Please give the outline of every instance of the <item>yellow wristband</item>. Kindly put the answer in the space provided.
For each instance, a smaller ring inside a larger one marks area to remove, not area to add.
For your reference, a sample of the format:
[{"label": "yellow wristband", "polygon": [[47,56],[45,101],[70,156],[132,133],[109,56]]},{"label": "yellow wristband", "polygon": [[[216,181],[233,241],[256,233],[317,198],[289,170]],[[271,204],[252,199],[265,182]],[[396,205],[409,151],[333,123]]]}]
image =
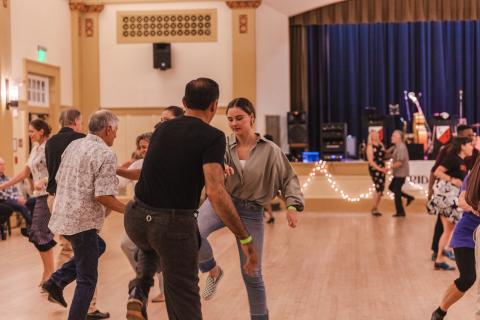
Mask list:
[{"label": "yellow wristband", "polygon": [[291,205],[292,206],[288,206],[287,209],[288,210],[289,210],[297,212],[298,211],[296,207]]},{"label": "yellow wristband", "polygon": [[254,240],[253,239],[251,235],[245,239],[241,239],[239,240],[241,244],[241,245],[245,245],[250,243]]}]

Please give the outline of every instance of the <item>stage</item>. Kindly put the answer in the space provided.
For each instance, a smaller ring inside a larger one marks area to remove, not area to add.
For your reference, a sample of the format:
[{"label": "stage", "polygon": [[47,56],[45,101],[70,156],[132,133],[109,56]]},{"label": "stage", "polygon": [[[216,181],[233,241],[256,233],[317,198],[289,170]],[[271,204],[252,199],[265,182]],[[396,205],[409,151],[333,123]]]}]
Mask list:
[{"label": "stage", "polygon": [[[322,170],[314,170],[317,163],[306,163],[292,162],[292,166],[298,175],[303,186],[307,185],[304,189],[304,194],[306,202],[306,210],[310,211],[325,212],[369,212],[371,208],[371,197],[368,193],[373,184],[368,172],[368,163],[365,161],[345,161],[343,162],[326,162]],[[410,161],[410,174],[409,178],[410,182],[406,182],[403,189],[407,193],[412,195],[417,199],[407,208],[407,212],[425,212],[426,198],[426,192],[428,185],[430,171],[435,161],[424,160]],[[393,201],[389,195],[385,194],[380,204],[379,211],[386,213],[394,213],[394,208]],[[353,202],[343,199],[340,190],[352,198],[360,198],[359,201]],[[386,185],[386,192],[388,191],[388,182]],[[332,175],[328,178],[326,174]],[[336,186],[331,185],[336,182]],[[311,176],[312,172],[316,175]],[[361,198],[362,193],[365,197]]]}]

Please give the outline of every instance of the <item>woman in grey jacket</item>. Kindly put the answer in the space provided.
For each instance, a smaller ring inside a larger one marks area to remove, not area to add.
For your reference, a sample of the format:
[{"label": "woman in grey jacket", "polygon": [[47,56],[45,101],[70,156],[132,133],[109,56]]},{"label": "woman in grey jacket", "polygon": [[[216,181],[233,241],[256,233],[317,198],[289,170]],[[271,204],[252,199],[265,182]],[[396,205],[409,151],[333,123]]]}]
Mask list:
[{"label": "woman in grey jacket", "polygon": [[[257,320],[268,319],[265,286],[263,281],[261,267],[264,231],[263,217],[264,205],[268,204],[279,190],[286,201],[287,207],[287,222],[290,227],[295,228],[297,224],[296,212],[303,211],[304,202],[298,179],[286,157],[278,146],[254,132],[255,110],[250,101],[245,98],[239,98],[231,101],[227,108],[227,116],[230,127],[234,134],[227,139],[226,156],[226,187],[241,218],[247,229],[254,239],[255,248],[258,254],[258,264],[253,277],[242,271],[242,275],[247,289],[251,318]],[[225,226],[216,213],[208,198],[199,210],[198,222],[202,241],[199,255],[200,271],[209,273],[202,297],[207,300],[212,298],[223,275],[223,271],[217,264],[214,258],[212,249],[207,239],[211,233]],[[241,249],[242,243],[237,240],[241,264],[245,263],[245,258]]]}]

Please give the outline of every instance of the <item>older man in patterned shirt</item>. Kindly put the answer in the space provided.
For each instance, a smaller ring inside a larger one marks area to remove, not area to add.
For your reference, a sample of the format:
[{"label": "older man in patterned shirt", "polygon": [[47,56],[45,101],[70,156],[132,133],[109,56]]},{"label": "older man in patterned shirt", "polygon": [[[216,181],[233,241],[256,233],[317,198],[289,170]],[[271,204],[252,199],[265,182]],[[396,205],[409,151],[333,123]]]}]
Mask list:
[{"label": "older man in patterned shirt", "polygon": [[91,116],[89,123],[89,134],[84,138],[72,141],[63,154],[60,166],[56,176],[57,190],[49,226],[52,232],[62,235],[71,242],[74,253],[74,257],[53,274],[43,287],[49,293],[48,300],[66,307],[67,305],[63,297],[63,288],[76,279],[77,283],[68,319],[73,320],[84,320],[96,287],[98,272],[98,259],[105,249],[105,242],[97,235],[103,226],[107,209],[123,213],[125,206],[115,198],[119,181],[116,176],[117,158],[110,148],[115,140],[118,124],[118,119],[113,113],[106,111],[98,111]]}]

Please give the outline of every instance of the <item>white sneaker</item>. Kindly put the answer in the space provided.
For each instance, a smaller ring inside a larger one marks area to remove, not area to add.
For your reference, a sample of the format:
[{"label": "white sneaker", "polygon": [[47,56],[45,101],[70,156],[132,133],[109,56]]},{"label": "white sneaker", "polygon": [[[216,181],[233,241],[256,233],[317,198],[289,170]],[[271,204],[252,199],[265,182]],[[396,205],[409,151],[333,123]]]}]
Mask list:
[{"label": "white sneaker", "polygon": [[208,300],[212,299],[216,292],[218,285],[222,279],[224,274],[223,270],[220,267],[220,270],[219,275],[215,278],[209,275],[207,277],[206,281],[206,285],[202,293],[202,296],[204,300]]}]

